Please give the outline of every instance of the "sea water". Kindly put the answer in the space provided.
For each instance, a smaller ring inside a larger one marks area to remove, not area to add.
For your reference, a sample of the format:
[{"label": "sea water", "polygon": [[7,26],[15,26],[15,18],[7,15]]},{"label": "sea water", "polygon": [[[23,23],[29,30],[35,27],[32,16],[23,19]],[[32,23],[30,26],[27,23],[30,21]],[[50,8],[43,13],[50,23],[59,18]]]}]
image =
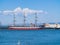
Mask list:
[{"label": "sea water", "polygon": [[0,29],[0,45],[60,45],[60,30],[58,29],[50,29],[36,30],[5,30],[7,29],[3,30]]}]

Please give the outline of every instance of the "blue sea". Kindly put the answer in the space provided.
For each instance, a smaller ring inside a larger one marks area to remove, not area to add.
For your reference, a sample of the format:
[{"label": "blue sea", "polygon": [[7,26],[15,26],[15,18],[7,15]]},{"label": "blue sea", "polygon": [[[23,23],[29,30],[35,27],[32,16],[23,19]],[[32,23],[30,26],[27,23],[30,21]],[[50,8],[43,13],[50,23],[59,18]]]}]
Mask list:
[{"label": "blue sea", "polygon": [[0,29],[0,45],[60,45],[60,30],[56,29],[50,29],[36,30],[5,30],[7,29],[3,30]]}]

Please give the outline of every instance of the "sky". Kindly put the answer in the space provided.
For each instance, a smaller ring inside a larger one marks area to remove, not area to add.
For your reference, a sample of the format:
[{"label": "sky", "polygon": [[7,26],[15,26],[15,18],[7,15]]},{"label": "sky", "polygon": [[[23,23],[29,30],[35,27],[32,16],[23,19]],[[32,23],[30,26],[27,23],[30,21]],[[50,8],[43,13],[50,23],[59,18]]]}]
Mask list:
[{"label": "sky", "polygon": [[[6,11],[6,10],[11,10],[13,11],[17,9],[18,9],[17,12],[20,13],[18,11],[20,11],[19,9],[21,8],[23,10],[27,8],[27,9],[30,9],[35,11],[36,10],[39,11],[40,10],[43,13],[37,15],[38,18],[37,18],[38,21],[37,21],[38,23],[57,23],[60,22],[60,0],[0,0],[0,21],[2,25],[6,25],[7,24],[7,25],[12,25],[13,24],[13,16],[14,14],[11,14],[10,13],[8,15],[1,13],[2,12]],[[26,23],[34,23],[35,22],[35,17],[34,17],[35,15],[34,14],[27,14],[27,16],[26,16]],[[23,14],[17,14],[17,15],[15,15],[16,16],[16,24],[20,24],[23,23],[23,20],[24,18],[23,18]],[[45,14],[44,12],[47,12],[47,14]],[[19,8],[19,9],[18,8]]]}]

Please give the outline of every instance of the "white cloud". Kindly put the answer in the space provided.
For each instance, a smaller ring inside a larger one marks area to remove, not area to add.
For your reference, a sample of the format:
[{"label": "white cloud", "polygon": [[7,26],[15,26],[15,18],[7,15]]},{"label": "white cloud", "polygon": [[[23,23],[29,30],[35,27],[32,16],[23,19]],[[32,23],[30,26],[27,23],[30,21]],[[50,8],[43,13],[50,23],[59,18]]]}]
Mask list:
[{"label": "white cloud", "polygon": [[[44,12],[43,10],[33,10],[28,8],[25,8],[23,9],[23,14],[28,15],[28,14],[35,14],[36,12],[37,14],[43,14]],[[46,12],[45,13],[46,13]]]},{"label": "white cloud", "polygon": [[2,12],[3,11],[0,11],[0,15]]},{"label": "white cloud", "polygon": [[28,11],[30,11],[29,8],[24,8],[23,11],[23,15],[27,16],[30,12]]},{"label": "white cloud", "polygon": [[13,11],[9,10],[5,10],[4,12],[3,10],[3,15],[8,15],[13,13]]},{"label": "white cloud", "polygon": [[45,14],[48,14],[48,12],[45,12]]},{"label": "white cloud", "polygon": [[[41,14],[46,14],[48,13],[42,10],[35,10],[27,8],[23,8],[23,9],[19,7],[15,8],[17,9],[11,10],[4,10],[3,13],[5,15],[12,14],[12,13],[16,15],[20,14],[21,13],[26,16],[26,15],[31,14],[36,14],[34,13]],[[1,11],[0,10],[0,12],[1,12]]]},{"label": "white cloud", "polygon": [[12,11],[16,14],[16,15],[22,13],[22,9],[19,7],[17,7],[17,8]]},{"label": "white cloud", "polygon": [[1,10],[0,12],[1,14]]}]

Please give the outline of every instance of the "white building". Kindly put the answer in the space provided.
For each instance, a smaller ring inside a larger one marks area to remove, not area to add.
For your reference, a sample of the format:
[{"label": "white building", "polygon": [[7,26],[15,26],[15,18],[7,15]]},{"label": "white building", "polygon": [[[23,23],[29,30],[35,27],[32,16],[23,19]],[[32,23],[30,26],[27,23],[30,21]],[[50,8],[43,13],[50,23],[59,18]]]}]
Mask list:
[{"label": "white building", "polygon": [[47,28],[60,28],[60,24],[44,24],[44,27]]}]

